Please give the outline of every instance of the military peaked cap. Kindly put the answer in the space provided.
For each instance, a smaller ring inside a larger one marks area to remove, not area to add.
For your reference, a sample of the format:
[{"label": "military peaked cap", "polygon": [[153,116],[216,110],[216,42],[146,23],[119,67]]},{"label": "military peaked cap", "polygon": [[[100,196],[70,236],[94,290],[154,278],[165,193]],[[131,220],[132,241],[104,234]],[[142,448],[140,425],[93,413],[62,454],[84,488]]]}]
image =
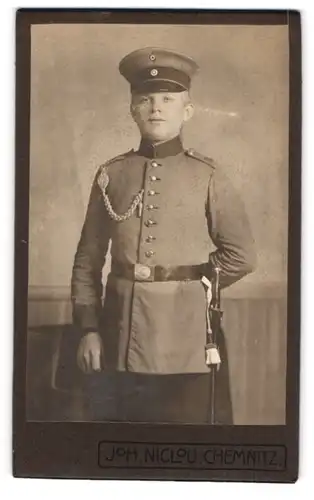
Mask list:
[{"label": "military peaked cap", "polygon": [[155,92],[181,92],[190,89],[192,76],[197,72],[198,66],[194,60],[186,56],[166,49],[150,47],[146,47],[132,52],[124,57],[119,64],[119,71],[126,79],[130,83],[132,92],[148,91]]}]

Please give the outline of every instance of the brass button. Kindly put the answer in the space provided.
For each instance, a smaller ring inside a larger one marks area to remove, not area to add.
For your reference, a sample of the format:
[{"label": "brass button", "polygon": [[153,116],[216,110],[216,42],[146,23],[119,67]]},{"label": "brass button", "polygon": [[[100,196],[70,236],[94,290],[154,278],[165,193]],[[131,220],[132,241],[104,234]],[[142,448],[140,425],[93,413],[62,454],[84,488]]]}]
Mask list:
[{"label": "brass button", "polygon": [[156,239],[153,235],[149,235],[147,236],[145,241],[149,243]]},{"label": "brass button", "polygon": [[157,194],[156,191],[152,190],[149,190],[148,193],[149,196],[153,196]]},{"label": "brass button", "polygon": [[151,162],[151,166],[155,168],[156,167],[158,167],[158,164],[155,160]]},{"label": "brass button", "polygon": [[153,210],[159,208],[155,205],[150,204],[146,206],[147,210]]},{"label": "brass button", "polygon": [[149,219],[146,221],[145,220],[145,225],[148,227],[150,227],[157,224],[157,222],[153,220]]},{"label": "brass button", "polygon": [[152,257],[155,253],[154,251],[150,250],[149,250],[145,252],[145,256],[148,257]]},{"label": "brass button", "polygon": [[156,181],[161,179],[155,176],[150,176],[150,180],[152,181]]}]

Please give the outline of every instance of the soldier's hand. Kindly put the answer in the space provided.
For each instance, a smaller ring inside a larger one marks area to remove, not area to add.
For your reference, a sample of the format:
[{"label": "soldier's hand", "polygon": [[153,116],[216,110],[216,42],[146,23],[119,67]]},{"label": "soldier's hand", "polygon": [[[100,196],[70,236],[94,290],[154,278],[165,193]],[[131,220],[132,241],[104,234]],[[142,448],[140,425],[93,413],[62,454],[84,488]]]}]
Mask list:
[{"label": "soldier's hand", "polygon": [[78,348],[77,357],[77,362],[80,369],[85,373],[91,373],[94,371],[101,371],[103,352],[103,348],[102,341],[100,335],[96,332],[88,332],[81,340]]}]

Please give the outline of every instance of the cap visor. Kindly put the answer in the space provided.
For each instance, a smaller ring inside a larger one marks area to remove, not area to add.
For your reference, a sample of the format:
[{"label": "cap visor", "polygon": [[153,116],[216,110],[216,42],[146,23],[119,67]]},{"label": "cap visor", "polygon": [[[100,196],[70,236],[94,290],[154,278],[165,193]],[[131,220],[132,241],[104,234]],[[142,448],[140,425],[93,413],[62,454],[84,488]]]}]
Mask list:
[{"label": "cap visor", "polygon": [[138,93],[141,92],[183,92],[189,89],[182,84],[178,82],[170,80],[161,79],[153,78],[155,79],[150,79],[136,83],[131,85],[132,92]]}]

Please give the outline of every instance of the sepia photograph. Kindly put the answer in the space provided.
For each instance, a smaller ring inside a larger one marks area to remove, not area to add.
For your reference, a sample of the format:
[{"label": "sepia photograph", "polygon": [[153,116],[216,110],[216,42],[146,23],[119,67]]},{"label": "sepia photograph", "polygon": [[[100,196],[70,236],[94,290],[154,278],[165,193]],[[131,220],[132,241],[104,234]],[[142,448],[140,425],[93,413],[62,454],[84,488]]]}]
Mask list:
[{"label": "sepia photograph", "polygon": [[105,477],[186,478],[184,470],[197,479],[296,480],[298,441],[300,253],[300,92],[300,16],[284,12],[210,13],[67,11],[19,12],[17,27],[17,119],[14,398],[15,473],[56,477]]},{"label": "sepia photograph", "polygon": [[81,420],[235,424],[285,424],[288,191],[288,64],[288,26],[75,25],[32,25],[31,36],[30,173],[27,396],[27,418],[31,420]]}]

